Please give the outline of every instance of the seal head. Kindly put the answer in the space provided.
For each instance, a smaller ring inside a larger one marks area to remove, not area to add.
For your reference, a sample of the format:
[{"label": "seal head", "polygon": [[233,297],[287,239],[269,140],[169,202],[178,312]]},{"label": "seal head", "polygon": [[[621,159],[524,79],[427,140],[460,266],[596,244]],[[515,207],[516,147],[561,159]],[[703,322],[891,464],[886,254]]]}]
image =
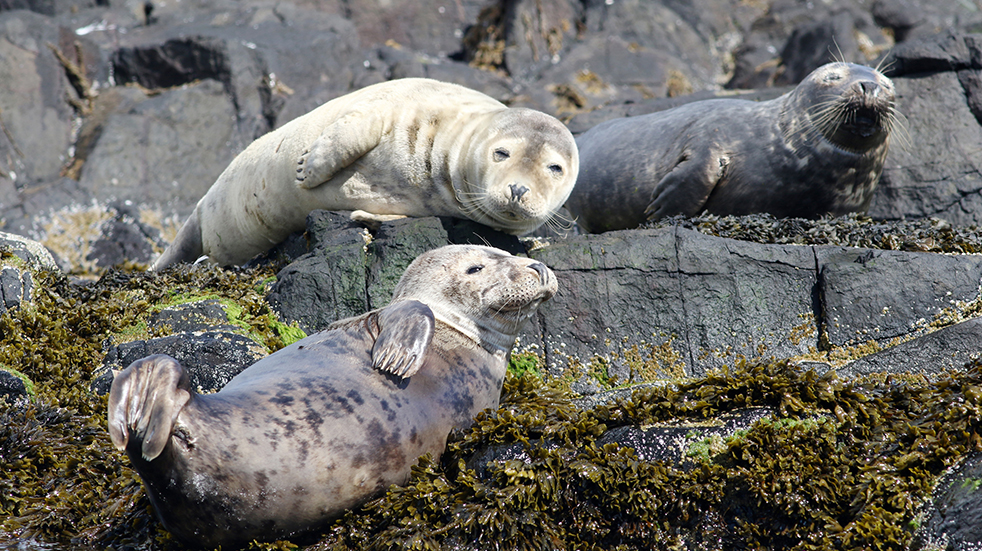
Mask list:
[{"label": "seal head", "polygon": [[569,131],[555,118],[532,109],[512,108],[494,113],[483,132],[467,146],[468,168],[464,177],[453,182],[455,196],[460,205],[460,210],[473,220],[515,235],[526,234],[547,223],[565,202],[573,188],[579,168],[578,150],[572,136],[562,139]]}]

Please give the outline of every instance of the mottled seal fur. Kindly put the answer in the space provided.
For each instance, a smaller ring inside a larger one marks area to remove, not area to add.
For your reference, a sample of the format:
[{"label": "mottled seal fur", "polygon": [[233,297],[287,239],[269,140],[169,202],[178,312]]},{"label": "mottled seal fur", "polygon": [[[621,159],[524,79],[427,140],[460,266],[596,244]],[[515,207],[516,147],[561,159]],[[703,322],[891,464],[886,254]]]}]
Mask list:
[{"label": "mottled seal fur", "polygon": [[337,323],[273,354],[246,369],[216,394],[199,395],[189,388],[188,377],[176,360],[160,354],[136,361],[114,377],[108,404],[109,431],[113,444],[126,451],[165,527],[182,541],[192,545],[236,547],[254,539],[273,540],[311,529],[408,478],[412,464],[423,454],[441,455],[451,429],[468,426],[479,411],[497,406],[510,350],[521,325],[557,288],[556,277],[544,264],[488,247],[456,245],[425,252],[410,265],[396,287],[391,305]]},{"label": "mottled seal fur", "polygon": [[891,133],[900,118],[894,107],[895,94],[892,82],[877,70],[859,65],[838,62],[822,66],[803,80],[793,91],[765,103],[731,99],[704,100],[646,115],[607,121],[577,136],[581,164],[578,180],[566,206],[583,230],[597,232],[637,227],[644,222],[678,214],[693,216],[703,211],[721,215],[769,213],[777,217],[809,218],[866,211],[881,174]]},{"label": "mottled seal fur", "polygon": [[509,108],[488,96],[455,84],[415,78],[382,82],[337,98],[257,139],[233,160],[201,200],[169,246],[152,267],[158,270],[178,262],[192,262],[204,255],[219,265],[242,264],[304,227],[307,214],[316,209],[354,211],[353,219],[375,223],[405,216],[449,216],[470,219],[511,234],[527,234],[547,222],[564,203],[577,178],[578,154],[571,132],[555,118],[531,109]]}]

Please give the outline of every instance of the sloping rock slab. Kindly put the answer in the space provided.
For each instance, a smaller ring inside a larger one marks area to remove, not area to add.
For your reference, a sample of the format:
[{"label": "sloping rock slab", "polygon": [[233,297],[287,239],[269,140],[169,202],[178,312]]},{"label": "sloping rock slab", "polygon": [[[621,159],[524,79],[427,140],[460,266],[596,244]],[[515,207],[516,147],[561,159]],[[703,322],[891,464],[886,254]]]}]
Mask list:
[{"label": "sloping rock slab", "polygon": [[840,377],[849,378],[874,373],[898,373],[932,375],[958,369],[982,355],[982,318],[975,318],[939,330],[854,361],[837,371]]}]

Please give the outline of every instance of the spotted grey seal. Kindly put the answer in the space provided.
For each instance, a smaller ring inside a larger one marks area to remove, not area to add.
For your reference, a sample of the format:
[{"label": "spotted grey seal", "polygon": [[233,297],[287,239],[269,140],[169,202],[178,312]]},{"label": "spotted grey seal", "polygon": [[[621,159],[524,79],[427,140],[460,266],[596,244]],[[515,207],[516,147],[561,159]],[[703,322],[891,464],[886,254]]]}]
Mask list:
[{"label": "spotted grey seal", "polygon": [[679,214],[692,216],[704,211],[718,215],[768,213],[781,217],[813,218],[866,210],[881,174],[891,134],[901,117],[895,110],[894,84],[876,69],[837,61],[814,70],[793,91],[764,103],[733,99],[704,100],[646,115],[607,121],[577,136],[581,164],[578,181],[566,205],[583,230],[598,232],[636,227],[646,221]]},{"label": "spotted grey seal", "polygon": [[532,109],[509,108],[488,96],[461,86],[427,79],[410,78],[379,83],[335,99],[257,139],[232,161],[197,205],[173,241],[153,265],[156,271],[178,262],[191,262],[204,255],[219,265],[240,264],[265,251],[305,225],[306,214],[316,209],[354,211],[352,218],[375,223],[405,216],[449,216],[469,219],[515,235],[527,234],[548,221],[565,201],[576,179],[579,158],[571,132],[554,117]]},{"label": "spotted grey seal", "polygon": [[199,395],[189,388],[188,377],[176,360],[160,354],[136,361],[114,377],[107,406],[111,442],[126,451],[166,529],[185,543],[206,546],[237,546],[251,541],[283,538],[315,527],[396,484],[405,483],[419,455],[440,456],[451,428],[468,426],[479,411],[497,406],[509,355],[521,324],[558,289],[555,275],[544,264],[489,247],[457,245],[433,250],[419,256],[405,271],[388,306],[345,320],[266,357],[236,376],[217,394]]}]

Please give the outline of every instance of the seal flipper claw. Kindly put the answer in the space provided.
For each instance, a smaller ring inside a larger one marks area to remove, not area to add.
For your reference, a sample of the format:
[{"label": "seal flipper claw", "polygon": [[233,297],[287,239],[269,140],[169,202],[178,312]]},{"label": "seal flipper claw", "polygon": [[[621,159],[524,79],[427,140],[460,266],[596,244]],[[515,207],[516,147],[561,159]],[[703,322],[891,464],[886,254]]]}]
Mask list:
[{"label": "seal flipper claw", "polygon": [[373,368],[404,378],[410,377],[421,368],[434,334],[435,322],[434,315],[430,307],[421,302],[413,300],[397,301],[378,311],[377,318],[379,332],[372,350]]},{"label": "seal flipper claw", "polygon": [[108,423],[111,440],[118,449],[126,449],[132,435],[139,441],[143,458],[149,461],[160,455],[170,438],[179,413],[191,397],[189,381],[186,373],[174,358],[164,355],[154,355],[134,362],[115,377],[112,384],[108,404]]}]

